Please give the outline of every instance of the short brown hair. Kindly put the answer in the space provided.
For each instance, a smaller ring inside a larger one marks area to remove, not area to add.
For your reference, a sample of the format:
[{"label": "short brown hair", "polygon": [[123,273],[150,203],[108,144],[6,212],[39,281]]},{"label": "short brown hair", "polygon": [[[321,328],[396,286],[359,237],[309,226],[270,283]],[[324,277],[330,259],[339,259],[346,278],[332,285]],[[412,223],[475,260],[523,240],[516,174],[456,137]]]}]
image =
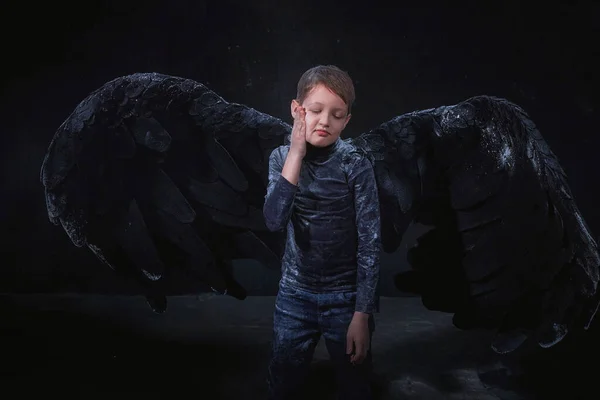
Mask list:
[{"label": "short brown hair", "polygon": [[342,70],[338,67],[334,65],[318,65],[307,70],[301,77],[297,86],[297,101],[302,103],[313,88],[319,84],[323,84],[339,96],[345,102],[348,107],[348,115],[355,99],[355,92],[353,83],[348,73]]}]

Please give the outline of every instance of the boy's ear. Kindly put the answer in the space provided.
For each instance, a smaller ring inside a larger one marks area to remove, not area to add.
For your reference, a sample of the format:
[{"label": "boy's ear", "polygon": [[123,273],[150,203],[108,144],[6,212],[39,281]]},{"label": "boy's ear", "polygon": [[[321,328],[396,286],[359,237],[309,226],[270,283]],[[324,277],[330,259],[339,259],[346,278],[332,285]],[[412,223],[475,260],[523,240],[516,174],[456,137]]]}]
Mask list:
[{"label": "boy's ear", "polygon": [[344,126],[343,128],[345,129],[346,126],[350,120],[352,115],[350,114],[349,113],[345,119]]},{"label": "boy's ear", "polygon": [[295,108],[301,105],[300,104],[296,99],[293,99],[290,106],[290,109],[292,117],[294,118],[296,117],[296,113],[294,111]]}]

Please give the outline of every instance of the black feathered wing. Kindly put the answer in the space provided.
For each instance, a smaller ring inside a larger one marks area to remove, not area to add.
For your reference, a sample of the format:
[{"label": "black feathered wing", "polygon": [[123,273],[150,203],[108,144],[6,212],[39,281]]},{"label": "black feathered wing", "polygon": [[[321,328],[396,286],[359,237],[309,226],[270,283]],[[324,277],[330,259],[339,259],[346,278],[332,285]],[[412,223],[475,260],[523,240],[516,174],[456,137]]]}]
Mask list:
[{"label": "black feathered wing", "polygon": [[398,275],[396,283],[399,288],[420,293],[427,308],[454,313],[454,324],[460,328],[481,327],[499,329],[492,346],[496,352],[505,353],[514,350],[530,337],[545,348],[556,344],[571,330],[589,326],[598,306],[597,288],[600,264],[597,246],[576,205],[567,183],[565,172],[530,118],[520,107],[503,99],[479,95],[455,105],[410,113],[394,118],[353,141],[370,154],[376,171],[382,215],[382,237],[385,250],[391,252],[397,248],[408,222],[412,219],[434,227],[418,240],[418,245],[408,253],[412,271]]},{"label": "black feathered wing", "polygon": [[272,268],[278,268],[283,236],[266,230],[262,214],[267,182],[268,158],[271,151],[282,143],[292,128],[280,120],[245,106],[227,102],[203,85],[193,80],[153,73],[137,73],[110,81],[84,99],[58,129],[48,149],[41,171],[41,180],[45,188],[48,215],[53,223],[62,225],[76,247],[87,246],[104,262],[113,268],[134,276],[141,282],[152,305],[157,311],[164,309],[168,278],[179,267],[192,282],[188,289],[200,291],[210,288],[242,299],[245,295],[244,289],[231,278],[227,262],[236,258],[253,258]]}]

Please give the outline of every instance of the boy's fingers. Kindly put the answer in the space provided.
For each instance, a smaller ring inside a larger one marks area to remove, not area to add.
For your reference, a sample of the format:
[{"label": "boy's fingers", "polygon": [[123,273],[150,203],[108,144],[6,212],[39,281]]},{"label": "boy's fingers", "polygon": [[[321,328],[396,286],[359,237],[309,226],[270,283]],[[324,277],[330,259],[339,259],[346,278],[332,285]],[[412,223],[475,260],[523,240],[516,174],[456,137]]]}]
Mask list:
[{"label": "boy's fingers", "polygon": [[362,363],[364,361],[365,357],[365,353],[361,350],[362,351],[358,351],[354,356],[354,362],[358,364]]},{"label": "boy's fingers", "polygon": [[355,354],[351,356],[351,362],[354,364],[361,364],[364,360],[366,357],[366,346],[364,343],[360,343],[356,345],[356,350]]},{"label": "boy's fingers", "polygon": [[346,350],[346,354],[352,354],[354,345],[352,338],[347,338],[346,343],[347,343]]},{"label": "boy's fingers", "polygon": [[294,113],[294,120],[300,123],[305,123],[305,117],[306,115],[302,108],[298,108]]},{"label": "boy's fingers", "polygon": [[364,357],[359,355],[360,354],[354,354],[356,355],[352,355],[350,361],[353,365],[357,365],[362,363],[364,361]]}]

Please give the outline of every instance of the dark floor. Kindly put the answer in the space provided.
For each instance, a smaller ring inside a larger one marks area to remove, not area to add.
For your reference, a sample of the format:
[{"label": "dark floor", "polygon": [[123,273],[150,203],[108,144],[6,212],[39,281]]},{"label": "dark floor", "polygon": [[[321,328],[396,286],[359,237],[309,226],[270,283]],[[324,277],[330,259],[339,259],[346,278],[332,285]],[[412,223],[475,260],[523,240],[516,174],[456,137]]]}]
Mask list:
[{"label": "dark floor", "polygon": [[[0,387],[9,393],[19,393],[19,398],[37,395],[90,399],[112,397],[155,399],[202,398],[213,399],[263,399],[265,391],[265,370],[271,336],[271,315],[274,303],[274,297],[252,297],[242,302],[223,296],[179,297],[170,298],[168,313],[161,315],[152,314],[141,297],[80,296],[72,295],[57,296],[37,295],[33,296],[0,296],[1,374]],[[494,355],[487,346],[491,334],[484,332],[463,332],[451,326],[451,315],[427,311],[417,298],[383,298],[373,343],[376,372],[375,388],[380,399],[543,399],[550,398],[576,399],[597,398],[584,395],[586,377],[597,377],[597,354],[588,348],[583,352],[565,347],[543,352],[536,349],[505,358]],[[333,377],[322,342],[317,350],[307,390],[313,399],[333,399],[334,387]],[[583,362],[590,363],[591,367],[582,367]]]}]

